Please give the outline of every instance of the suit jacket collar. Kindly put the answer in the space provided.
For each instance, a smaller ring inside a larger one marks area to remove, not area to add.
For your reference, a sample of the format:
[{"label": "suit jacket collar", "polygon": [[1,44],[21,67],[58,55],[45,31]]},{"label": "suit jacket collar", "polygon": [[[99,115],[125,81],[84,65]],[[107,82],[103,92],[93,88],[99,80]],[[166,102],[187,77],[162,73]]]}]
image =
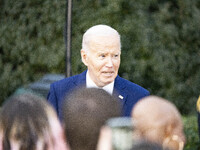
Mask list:
[{"label": "suit jacket collar", "polygon": [[[114,86],[113,95],[119,99],[122,103],[123,105],[125,104],[127,99],[127,95],[126,90],[125,92],[126,87],[123,82],[123,80],[119,76],[118,74],[115,80]],[[76,76],[78,77],[74,77],[73,81],[76,86],[78,87],[82,86],[86,87],[86,74],[87,70],[85,70],[85,71],[78,75]]]}]

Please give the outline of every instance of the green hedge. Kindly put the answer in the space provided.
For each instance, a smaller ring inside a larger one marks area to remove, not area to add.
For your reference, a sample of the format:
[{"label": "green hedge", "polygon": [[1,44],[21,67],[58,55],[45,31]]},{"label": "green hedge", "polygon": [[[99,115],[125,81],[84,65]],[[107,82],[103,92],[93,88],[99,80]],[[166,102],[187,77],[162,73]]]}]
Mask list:
[{"label": "green hedge", "polygon": [[[148,89],[151,93],[168,99],[176,104],[182,114],[194,113],[196,100],[199,95],[200,84],[200,58],[200,20],[200,4],[199,0],[150,0],[146,1],[136,0],[132,1],[128,0],[73,0],[72,35],[72,73],[77,74],[84,70],[85,68],[81,61],[80,54],[82,34],[90,27],[97,24],[107,24],[118,30],[121,35],[122,41],[122,49],[121,66],[119,72],[120,75],[125,78],[141,85]],[[65,69],[65,45],[63,35],[65,19],[65,12],[66,0],[55,1],[47,0],[21,0],[17,1],[13,0],[2,0],[0,3],[0,67],[0,102],[2,102],[19,87],[35,80],[47,73],[64,73]]]},{"label": "green hedge", "polygon": [[61,1],[39,0],[29,0],[27,1],[23,0],[19,1],[11,0],[5,0],[1,2],[0,21],[0,71],[1,69],[0,78],[0,102],[3,102],[5,98],[12,94],[15,90],[17,88],[21,86],[37,79],[42,75],[48,72],[53,72],[55,71],[60,72],[65,69],[60,68],[60,63],[64,61],[64,48],[63,37],[64,19],[65,1]]},{"label": "green hedge", "polygon": [[184,127],[184,131],[186,136],[187,142],[185,146],[184,150],[199,150],[200,148],[200,142],[198,134],[197,119],[197,115],[193,115],[191,116],[184,116],[183,119]]}]

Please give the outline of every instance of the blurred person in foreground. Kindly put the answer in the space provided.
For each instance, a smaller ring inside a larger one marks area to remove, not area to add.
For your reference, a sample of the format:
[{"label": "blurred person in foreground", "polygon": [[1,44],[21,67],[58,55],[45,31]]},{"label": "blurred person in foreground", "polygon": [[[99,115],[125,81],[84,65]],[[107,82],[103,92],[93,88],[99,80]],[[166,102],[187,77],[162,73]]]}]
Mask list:
[{"label": "blurred person in foreground", "polygon": [[148,91],[140,86],[122,78],[118,75],[118,71],[120,64],[121,47],[120,36],[118,32],[114,29],[109,26],[105,25],[97,25],[90,28],[85,32],[83,36],[81,54],[82,62],[87,66],[87,70],[79,74],[56,82],[51,84],[49,93],[47,98],[49,102],[53,105],[58,114],[59,118],[62,118],[61,110],[62,102],[65,96],[71,93],[75,89],[82,87],[91,88],[101,88],[103,89],[112,95],[116,96],[121,102],[123,106],[122,110],[124,116],[130,116],[132,108],[138,100],[148,95],[149,95],[149,91]]},{"label": "blurred person in foreground", "polygon": [[137,143],[135,143],[131,149],[132,150],[171,150],[167,148],[163,148],[162,145],[148,141],[144,140],[145,141],[141,141]]},{"label": "blurred person in foreground", "polygon": [[197,117],[198,121],[197,119],[198,123],[198,127],[199,137],[200,139],[200,95],[197,101],[197,106],[196,104],[197,108],[197,112],[198,118]]},{"label": "blurred person in foreground", "polygon": [[[68,95],[64,101],[62,108],[63,117],[62,121],[66,136],[71,150],[93,150],[97,149],[98,142],[99,140],[99,135],[101,134],[102,130],[105,130],[104,125],[106,121],[110,118],[115,117],[119,117],[121,114],[121,106],[118,100],[116,99],[105,91],[101,89],[93,88],[82,88],[75,91],[69,96]],[[107,141],[109,145],[111,141]]]},{"label": "blurred person in foreground", "polygon": [[56,114],[54,110],[46,101],[46,100],[34,95],[30,94],[21,94],[19,95],[15,95],[8,99],[3,105],[0,111],[0,150],[68,150],[65,137],[64,136],[64,132],[61,126]]},{"label": "blurred person in foreground", "polygon": [[183,150],[184,144],[186,140],[185,141],[185,136],[183,130],[183,124],[181,118],[181,116],[175,105],[170,102],[169,101],[159,97],[155,96],[149,96],[142,99],[137,103],[133,109],[132,114],[133,121],[134,127],[134,139],[139,139],[137,140],[143,139],[160,144],[164,147],[162,148],[168,148],[172,150]]}]

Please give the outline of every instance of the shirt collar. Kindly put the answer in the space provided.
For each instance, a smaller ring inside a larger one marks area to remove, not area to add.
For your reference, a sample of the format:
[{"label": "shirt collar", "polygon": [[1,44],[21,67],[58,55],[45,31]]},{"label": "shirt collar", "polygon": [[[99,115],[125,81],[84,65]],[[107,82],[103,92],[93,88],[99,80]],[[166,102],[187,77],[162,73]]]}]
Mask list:
[{"label": "shirt collar", "polygon": [[114,81],[107,85],[103,87],[98,87],[93,81],[89,75],[88,71],[87,70],[86,77],[86,87],[89,88],[102,88],[103,89],[107,92],[112,95],[114,86]]}]

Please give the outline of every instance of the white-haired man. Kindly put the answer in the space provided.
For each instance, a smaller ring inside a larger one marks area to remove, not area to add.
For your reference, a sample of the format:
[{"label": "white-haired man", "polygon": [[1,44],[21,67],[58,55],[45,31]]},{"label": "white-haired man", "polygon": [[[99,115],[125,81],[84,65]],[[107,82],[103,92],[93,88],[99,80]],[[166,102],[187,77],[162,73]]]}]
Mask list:
[{"label": "white-haired man", "polygon": [[[51,84],[49,93],[47,98],[49,102],[53,105],[57,112],[60,118],[62,118],[61,110],[62,102],[65,96],[69,95],[71,92],[77,88],[83,87],[92,88],[102,88],[106,91],[112,95],[117,96],[121,102],[123,107],[123,116],[130,116],[132,108],[137,101],[146,96],[150,93],[145,89],[133,83],[118,76],[118,71],[120,64],[121,45],[119,33],[114,29],[109,26],[105,25],[97,25],[90,28],[84,33],[82,43],[81,56],[83,63],[87,66],[87,70],[82,73],[56,82]],[[109,107],[112,109],[112,106]]]}]

